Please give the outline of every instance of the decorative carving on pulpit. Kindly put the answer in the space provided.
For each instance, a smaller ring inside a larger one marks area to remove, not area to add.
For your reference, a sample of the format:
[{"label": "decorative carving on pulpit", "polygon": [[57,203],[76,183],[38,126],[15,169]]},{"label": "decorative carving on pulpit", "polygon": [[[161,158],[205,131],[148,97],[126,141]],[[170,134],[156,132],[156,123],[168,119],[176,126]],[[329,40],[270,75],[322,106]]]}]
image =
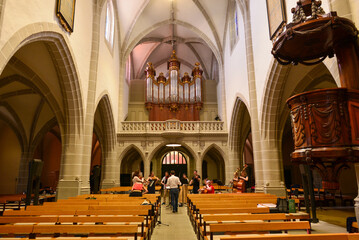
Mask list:
[{"label": "decorative carving on pulpit", "polygon": [[322,3],[321,1],[311,0],[301,0],[297,2],[297,6],[296,7],[291,9],[291,11],[293,14],[293,23],[298,23],[306,21],[310,16],[310,19],[315,19],[325,14],[325,13],[322,7],[321,8]]},{"label": "decorative carving on pulpit", "polygon": [[195,63],[195,66],[192,71],[192,78],[186,71],[181,79],[180,73],[180,64],[175,51],[173,51],[167,65],[169,71],[167,79],[162,72],[156,79],[156,72],[152,64],[153,63],[148,63],[145,71],[146,77],[146,102],[145,104],[146,108],[149,112],[149,121],[162,121],[171,119],[175,119],[183,121],[199,121],[199,115],[203,105],[202,90],[202,71],[199,63]]}]

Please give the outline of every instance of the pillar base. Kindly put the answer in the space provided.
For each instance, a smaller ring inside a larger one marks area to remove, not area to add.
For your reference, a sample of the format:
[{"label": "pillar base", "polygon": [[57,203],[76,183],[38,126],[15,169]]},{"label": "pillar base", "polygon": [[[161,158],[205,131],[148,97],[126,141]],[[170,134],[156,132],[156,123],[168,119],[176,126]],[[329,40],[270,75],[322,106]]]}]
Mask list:
[{"label": "pillar base", "polygon": [[57,187],[57,199],[66,199],[70,197],[75,197],[81,194],[81,181],[77,180],[60,180]]},{"label": "pillar base", "polygon": [[265,193],[276,195],[278,197],[286,197],[286,188],[283,186],[265,186],[263,190],[264,190]]},{"label": "pillar base", "polygon": [[120,186],[120,182],[116,180],[106,179],[105,178],[102,182],[101,187],[101,189],[105,189],[115,187]]},{"label": "pillar base", "polygon": [[264,190],[263,186],[255,186],[255,192],[258,193],[263,193],[264,191]]},{"label": "pillar base", "polygon": [[81,181],[80,195],[89,194],[91,193],[90,182],[91,181],[86,180],[88,181]]}]

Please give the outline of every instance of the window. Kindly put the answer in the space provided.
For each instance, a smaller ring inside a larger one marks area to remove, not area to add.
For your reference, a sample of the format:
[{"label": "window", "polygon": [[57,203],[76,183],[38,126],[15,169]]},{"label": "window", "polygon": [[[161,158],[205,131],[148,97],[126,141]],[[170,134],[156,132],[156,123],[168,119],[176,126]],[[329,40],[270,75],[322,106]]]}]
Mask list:
[{"label": "window", "polygon": [[186,159],[184,155],[180,152],[176,151],[173,151],[169,152],[163,157],[162,164],[168,164],[166,165],[173,164],[186,164]]},{"label": "window", "polygon": [[108,0],[107,3],[106,13],[105,28],[105,36],[106,40],[112,50],[113,47],[114,37],[114,13],[112,0]]},{"label": "window", "polygon": [[238,24],[238,12],[236,8],[235,10],[234,18],[235,24],[235,29],[236,37],[240,36],[239,35]]},{"label": "window", "polygon": [[230,29],[230,40],[231,52],[238,41],[239,37],[239,18],[238,9],[237,5],[235,1],[232,1],[232,11],[230,15],[229,27]]}]

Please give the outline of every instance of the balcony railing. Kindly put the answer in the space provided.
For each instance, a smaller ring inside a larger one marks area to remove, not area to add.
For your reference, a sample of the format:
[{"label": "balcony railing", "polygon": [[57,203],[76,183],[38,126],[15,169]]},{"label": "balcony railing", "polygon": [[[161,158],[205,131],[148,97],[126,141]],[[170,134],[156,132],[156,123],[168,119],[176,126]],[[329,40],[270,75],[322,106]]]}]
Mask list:
[{"label": "balcony railing", "polygon": [[216,121],[210,121],[206,122],[202,121],[188,121],[170,120],[165,121],[144,121],[122,122],[120,129],[122,133],[155,133],[172,132],[195,133],[221,133],[225,132],[224,126],[224,122]]}]

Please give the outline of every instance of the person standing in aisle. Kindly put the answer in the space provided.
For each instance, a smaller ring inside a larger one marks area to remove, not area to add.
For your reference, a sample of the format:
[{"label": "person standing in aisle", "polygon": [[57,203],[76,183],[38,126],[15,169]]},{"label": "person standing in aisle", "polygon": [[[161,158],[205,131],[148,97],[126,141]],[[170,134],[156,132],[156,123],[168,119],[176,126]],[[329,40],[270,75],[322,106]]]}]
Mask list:
[{"label": "person standing in aisle", "polygon": [[170,189],[171,201],[173,213],[178,212],[178,203],[179,191],[179,187],[181,184],[180,180],[176,175],[175,177],[175,172],[173,169],[171,172],[171,177],[168,178],[167,185],[168,185]]}]

